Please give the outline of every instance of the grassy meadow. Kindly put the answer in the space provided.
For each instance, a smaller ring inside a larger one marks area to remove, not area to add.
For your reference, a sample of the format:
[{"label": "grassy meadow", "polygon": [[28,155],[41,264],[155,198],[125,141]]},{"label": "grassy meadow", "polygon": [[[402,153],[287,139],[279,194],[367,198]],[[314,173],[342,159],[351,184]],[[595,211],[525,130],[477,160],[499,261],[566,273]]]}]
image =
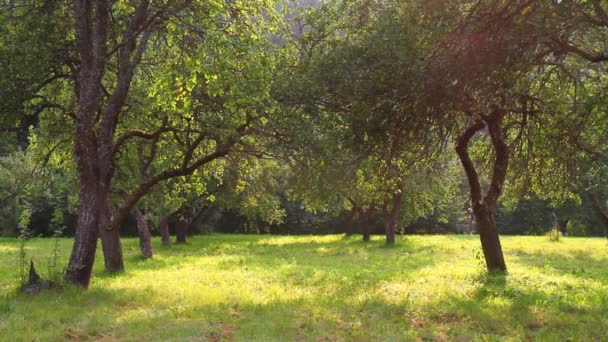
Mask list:
[{"label": "grassy meadow", "polygon": [[[189,244],[162,248],[156,239],[154,260],[140,258],[137,239],[123,239],[127,272],[112,276],[104,274],[100,248],[91,286],[87,292],[68,287],[61,292],[49,291],[36,296],[15,295],[19,245],[16,239],[0,238],[0,341],[62,341],[66,340],[127,341],[339,341],[343,340],[366,341],[432,340],[445,341],[514,341],[525,340],[558,341],[608,341],[608,245],[604,238],[563,238],[558,242],[551,242],[545,237],[502,237],[509,272],[508,276],[485,276],[478,236],[400,236],[395,247],[385,247],[381,236],[377,236],[369,243],[363,243],[358,236],[348,239],[338,236],[256,236],[212,234],[190,238]],[[27,253],[37,264],[41,275],[46,276],[46,261],[53,251],[53,239],[38,239],[27,242]],[[71,239],[60,239],[59,244],[59,265],[66,265],[71,246]]]}]

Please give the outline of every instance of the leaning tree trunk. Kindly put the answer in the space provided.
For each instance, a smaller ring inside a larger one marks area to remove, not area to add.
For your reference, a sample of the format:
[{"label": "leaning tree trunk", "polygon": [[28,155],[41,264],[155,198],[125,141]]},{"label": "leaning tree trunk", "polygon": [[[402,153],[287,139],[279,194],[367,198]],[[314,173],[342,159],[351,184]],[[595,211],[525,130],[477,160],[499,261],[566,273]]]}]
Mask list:
[{"label": "leaning tree trunk", "polygon": [[[484,117],[482,121],[476,121],[463,132],[458,139],[456,149],[458,155],[465,170],[470,187],[473,210],[480,236],[483,253],[488,271],[497,271],[506,272],[507,269],[503,254],[495,218],[497,203],[502,191],[506,177],[508,165],[509,152],[502,133],[501,125],[504,114],[502,109],[496,109],[489,115]],[[486,195],[482,198],[480,181],[475,167],[468,153],[468,144],[473,136],[487,126],[495,154],[491,182]]]},{"label": "leaning tree trunk", "polygon": [[77,224],[72,252],[65,274],[65,280],[70,283],[78,285],[87,288],[90,282],[96,252],[98,233],[98,206],[97,185],[95,181],[91,181],[86,177],[86,173],[81,173],[80,182],[78,215]]},{"label": "leaning tree trunk", "polygon": [[147,258],[153,258],[153,251],[151,243],[151,237],[148,225],[144,216],[139,208],[135,207],[132,212],[136,219],[137,223],[138,237],[139,235],[140,248],[144,257]]},{"label": "leaning tree trunk", "polygon": [[482,248],[486,262],[487,269],[490,271],[506,271],[506,267],[495,219],[496,208],[490,208],[484,203],[479,203],[472,208],[475,216],[479,231]]},{"label": "leaning tree trunk", "polygon": [[167,215],[162,217],[159,224],[159,228],[161,236],[162,244],[164,246],[170,246],[171,242],[169,230],[169,215]]},{"label": "leaning tree trunk", "polygon": [[187,231],[189,224],[188,220],[182,217],[181,217],[177,220],[175,228],[176,232],[176,244],[182,244],[186,243]]}]

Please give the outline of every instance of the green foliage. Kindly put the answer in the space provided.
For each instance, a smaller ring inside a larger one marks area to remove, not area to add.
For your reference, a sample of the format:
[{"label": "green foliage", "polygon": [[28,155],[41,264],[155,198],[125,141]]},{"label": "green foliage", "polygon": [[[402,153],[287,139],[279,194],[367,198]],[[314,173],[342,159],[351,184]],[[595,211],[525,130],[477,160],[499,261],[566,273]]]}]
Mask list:
[{"label": "green foliage", "polygon": [[[0,6],[0,59],[0,72],[3,76],[0,80],[0,129],[3,134],[3,140],[10,134],[14,133],[13,142],[17,142],[24,148],[27,144],[27,137],[30,126],[36,124],[38,115],[45,109],[57,110],[61,106],[54,102],[54,97],[47,93],[47,87],[51,81],[66,78],[69,72],[68,66],[73,58],[71,47],[73,42],[69,33],[71,22],[70,18],[71,12],[65,1],[1,1]],[[0,153],[14,152],[2,143]]]},{"label": "green foliage", "polygon": [[27,284],[28,278],[28,268],[27,251],[26,247],[27,237],[21,235],[18,239],[18,256],[16,265],[17,267],[17,273],[16,275],[17,285],[20,286]]},{"label": "green foliage", "polygon": [[0,295],[0,316],[4,315],[8,315],[11,311],[11,298],[9,294],[10,293],[3,293],[1,294]]},{"label": "green foliage", "polygon": [[[36,234],[55,235],[55,231],[63,229],[64,213],[69,211],[68,193],[72,184],[65,174],[65,168],[57,167],[56,160],[46,160],[38,154],[38,149],[33,144],[27,152],[15,152],[4,157],[0,157],[0,235],[16,236],[25,230],[29,230],[28,234]],[[30,227],[32,216],[47,211],[53,212],[49,217],[49,231],[41,230],[36,227]]]},{"label": "green foliage", "polygon": [[573,219],[570,219],[566,225],[566,231],[568,234],[568,236],[588,236],[588,227],[581,223],[580,223]]},{"label": "green foliage", "polygon": [[483,252],[480,248],[477,248],[473,249],[473,256],[476,261],[478,268],[482,273],[486,268],[485,258],[484,257]]},{"label": "green foliage", "polygon": [[29,226],[31,215],[31,207],[26,203],[22,205],[19,217],[19,221],[18,225],[19,233],[18,239],[19,243],[19,252],[17,261],[18,273],[17,272],[18,285],[21,286],[27,284],[28,278],[28,267],[27,250],[26,245],[31,236],[31,233],[28,228]]}]

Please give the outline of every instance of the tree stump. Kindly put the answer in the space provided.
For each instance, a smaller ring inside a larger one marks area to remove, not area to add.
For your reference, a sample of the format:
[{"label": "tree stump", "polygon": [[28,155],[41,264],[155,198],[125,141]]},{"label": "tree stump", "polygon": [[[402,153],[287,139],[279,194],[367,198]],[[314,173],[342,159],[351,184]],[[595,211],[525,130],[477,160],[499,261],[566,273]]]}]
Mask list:
[{"label": "tree stump", "polygon": [[22,293],[33,295],[40,293],[43,290],[52,288],[56,287],[52,281],[48,280],[43,280],[37,273],[34,265],[33,260],[30,260],[30,266],[28,280],[27,284],[22,285],[21,290]]}]

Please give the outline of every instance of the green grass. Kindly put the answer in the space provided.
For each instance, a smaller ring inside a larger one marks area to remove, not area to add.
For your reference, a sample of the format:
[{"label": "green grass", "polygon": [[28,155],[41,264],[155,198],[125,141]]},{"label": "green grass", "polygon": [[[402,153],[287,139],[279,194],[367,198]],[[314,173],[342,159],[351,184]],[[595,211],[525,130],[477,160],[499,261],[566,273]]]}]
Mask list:
[{"label": "green grass", "polygon": [[[608,248],[605,238],[564,238],[559,242],[549,242],[546,237],[502,237],[509,272],[508,276],[485,276],[479,260],[479,244],[477,236],[410,236],[398,238],[396,247],[385,247],[381,236],[366,245],[357,238],[344,239],[340,236],[312,236],[290,237],[228,235],[213,235],[192,237],[188,245],[163,248],[155,241],[155,260],[141,260],[135,239],[124,239],[127,273],[115,277],[103,274],[100,250],[97,258],[91,287],[87,292],[67,287],[62,293],[48,292],[33,297],[14,295],[19,243],[14,239],[0,239],[0,332],[0,341],[121,340],[125,341],[164,340],[267,340],[358,341],[381,340],[516,340],[581,341],[608,340]],[[51,254],[53,242],[49,239],[33,239],[26,247],[44,276],[46,258]],[[60,241],[60,264],[65,265],[71,246],[71,240]]]}]

